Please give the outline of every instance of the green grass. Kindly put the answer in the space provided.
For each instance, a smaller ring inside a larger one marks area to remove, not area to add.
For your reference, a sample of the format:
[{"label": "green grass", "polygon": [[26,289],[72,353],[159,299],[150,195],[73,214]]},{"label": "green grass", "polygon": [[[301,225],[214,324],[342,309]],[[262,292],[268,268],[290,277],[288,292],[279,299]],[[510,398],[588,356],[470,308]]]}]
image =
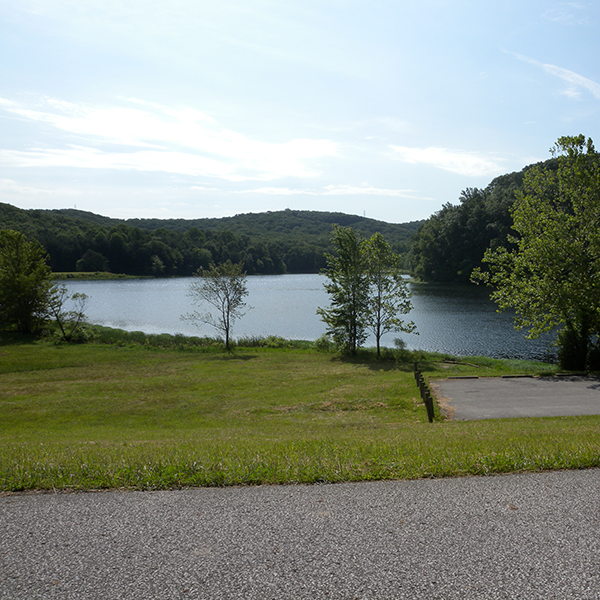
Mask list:
[{"label": "green grass", "polygon": [[395,356],[404,360],[377,361],[369,351],[353,359],[317,352],[307,343],[284,343],[278,338],[247,340],[248,345],[229,355],[214,341],[192,346],[168,336],[147,343],[145,336],[116,336],[112,343],[68,345],[3,336],[0,347],[0,490],[121,488],[163,489],[187,486],[330,482],[393,478],[433,477],[600,466],[600,417],[577,417],[460,422],[438,420],[429,425],[413,379],[413,359],[428,378],[475,373],[479,376],[553,371],[549,364],[470,357],[464,360],[472,365],[443,362],[448,356],[400,351]]}]

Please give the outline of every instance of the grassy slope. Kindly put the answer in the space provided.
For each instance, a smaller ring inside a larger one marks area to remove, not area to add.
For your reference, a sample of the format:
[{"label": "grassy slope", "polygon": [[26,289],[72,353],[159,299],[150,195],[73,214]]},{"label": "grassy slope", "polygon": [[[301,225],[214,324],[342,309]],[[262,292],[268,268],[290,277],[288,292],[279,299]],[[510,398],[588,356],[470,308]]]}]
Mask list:
[{"label": "grassy slope", "polygon": [[[600,463],[600,417],[428,423],[412,377],[412,364],[342,359],[335,355],[303,350],[273,349],[239,349],[235,355],[99,345],[59,346],[42,343],[8,343],[0,347],[0,490],[120,487],[151,489],[196,485],[217,485],[335,481],[387,478],[405,478],[596,466]],[[477,371],[478,375],[541,369],[539,364],[468,359],[484,365],[478,369],[462,365],[419,364],[431,376]]]}]

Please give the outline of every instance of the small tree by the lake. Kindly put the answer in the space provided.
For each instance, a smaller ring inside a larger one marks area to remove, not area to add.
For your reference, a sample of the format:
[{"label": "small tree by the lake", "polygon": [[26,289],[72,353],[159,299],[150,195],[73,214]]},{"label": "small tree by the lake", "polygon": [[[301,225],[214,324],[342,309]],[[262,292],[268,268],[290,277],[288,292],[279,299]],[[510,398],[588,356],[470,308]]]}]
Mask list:
[{"label": "small tree by the lake", "polygon": [[411,322],[405,322],[397,316],[411,311],[410,293],[400,271],[400,258],[392,250],[381,234],[377,233],[367,240],[351,228],[334,225],[331,239],[336,255],[325,254],[328,268],[322,271],[330,280],[323,285],[331,298],[331,305],[326,308],[318,307],[317,313],[327,326],[327,332],[338,346],[354,355],[367,337],[367,330],[371,331],[376,339],[378,358],[380,354],[380,342],[383,335],[390,332],[415,332],[415,325]]},{"label": "small tree by the lake", "polygon": [[400,268],[400,256],[392,252],[391,248],[381,234],[376,233],[370,239],[365,241],[364,248],[369,285],[369,292],[366,323],[376,340],[377,356],[381,355],[381,339],[384,334],[394,332],[414,333],[417,329],[413,322],[406,322],[397,315],[408,314],[412,308],[411,295],[406,281],[402,276]]},{"label": "small tree by the lake", "polygon": [[236,320],[244,316],[246,312],[246,304],[244,300],[248,294],[246,273],[242,271],[242,265],[228,262],[217,265],[211,265],[209,269],[200,268],[194,275],[198,278],[191,282],[188,295],[196,305],[203,305],[207,304],[213,307],[214,311],[202,312],[195,311],[182,316],[182,320],[187,320],[199,327],[204,323],[216,329],[224,337],[226,348],[230,351],[230,343],[233,326]]},{"label": "small tree by the lake", "polygon": [[[66,342],[75,341],[78,337],[83,328],[84,321],[86,317],[85,312],[85,308],[87,304],[88,298],[87,294],[76,292],[71,294],[65,285],[54,285],[48,296],[48,314],[56,323],[59,329],[62,340]],[[71,310],[67,310],[67,306],[70,301],[72,306]]]},{"label": "small tree by the lake", "polygon": [[327,327],[327,334],[331,335],[336,345],[355,355],[357,350],[366,339],[369,282],[367,277],[366,258],[363,248],[364,240],[359,233],[350,228],[334,225],[331,240],[336,252],[335,256],[325,253],[328,267],[321,272],[330,279],[324,286],[332,301],[328,308],[318,307],[317,312]]}]

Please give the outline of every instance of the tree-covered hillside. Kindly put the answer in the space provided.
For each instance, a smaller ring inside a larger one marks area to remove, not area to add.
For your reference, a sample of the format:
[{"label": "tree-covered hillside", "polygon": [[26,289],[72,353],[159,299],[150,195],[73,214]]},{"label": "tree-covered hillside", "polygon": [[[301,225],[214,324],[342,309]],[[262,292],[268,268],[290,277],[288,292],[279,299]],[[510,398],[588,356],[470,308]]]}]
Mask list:
[{"label": "tree-covered hillside", "polygon": [[312,242],[329,244],[331,229],[334,224],[352,228],[362,233],[365,237],[379,231],[398,252],[407,252],[410,248],[410,239],[423,221],[400,224],[394,224],[349,214],[314,211],[303,211],[287,209],[283,211],[238,214],[232,217],[193,219],[134,219],[120,220],[72,209],[61,209],[52,212],[89,221],[101,225],[114,226],[122,224],[147,230],[165,229],[184,233],[193,227],[205,231],[228,231],[238,235],[246,235],[250,237],[259,237],[266,240],[308,239]]},{"label": "tree-covered hillside", "polygon": [[[482,259],[486,249],[505,244],[508,233],[514,234],[510,209],[514,202],[516,192],[521,189],[525,172],[535,165],[529,165],[520,171],[497,177],[484,189],[470,188],[465,189],[459,198],[461,204],[455,205],[448,203],[421,225],[414,239],[409,259],[412,272],[416,277],[426,281],[447,282],[468,282],[474,268],[482,266]],[[557,162],[554,158],[540,164],[556,170]]]},{"label": "tree-covered hillside", "polygon": [[333,223],[352,227],[368,237],[379,231],[397,253],[408,253],[412,238],[421,223],[392,224],[340,213],[289,210],[254,214],[246,214],[220,219],[174,220],[139,219],[119,220],[79,210],[23,210],[0,202],[0,229],[14,229],[40,241],[49,254],[53,271],[102,270],[137,275],[184,276],[193,274],[198,268],[225,261],[242,262],[248,274],[263,274],[317,272],[325,266],[324,252],[330,249],[330,235]]}]

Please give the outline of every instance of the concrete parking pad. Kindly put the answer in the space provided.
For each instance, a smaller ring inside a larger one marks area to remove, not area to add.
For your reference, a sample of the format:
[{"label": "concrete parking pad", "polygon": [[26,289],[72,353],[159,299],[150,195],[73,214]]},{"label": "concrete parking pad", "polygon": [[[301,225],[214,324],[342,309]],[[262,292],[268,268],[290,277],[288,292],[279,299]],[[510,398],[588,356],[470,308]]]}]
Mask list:
[{"label": "concrete parking pad", "polygon": [[563,416],[600,415],[600,378],[580,376],[555,376],[553,377],[526,377],[504,378],[496,377],[444,379],[430,382],[431,387],[444,413],[453,420],[468,420],[502,418]]}]

